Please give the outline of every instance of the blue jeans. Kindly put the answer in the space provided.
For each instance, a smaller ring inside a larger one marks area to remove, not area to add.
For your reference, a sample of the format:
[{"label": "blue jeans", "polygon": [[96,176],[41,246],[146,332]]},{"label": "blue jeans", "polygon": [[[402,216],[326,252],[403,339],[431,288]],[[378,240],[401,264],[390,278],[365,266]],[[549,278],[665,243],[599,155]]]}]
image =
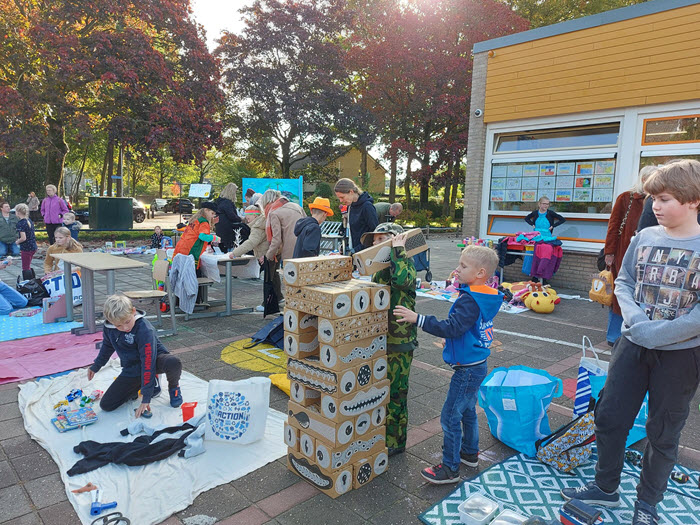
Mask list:
[{"label": "blue jeans", "polygon": [[20,255],[20,246],[14,243],[8,243],[0,242],[0,257],[3,257],[7,255],[18,256]]},{"label": "blue jeans", "polygon": [[27,299],[10,286],[1,281],[0,282],[0,315],[8,315],[13,309],[25,307],[27,303]]},{"label": "blue jeans", "polygon": [[612,307],[609,310],[606,338],[607,342],[613,343],[619,339],[621,335],[621,329],[623,321],[623,317],[613,312]]},{"label": "blue jeans", "polygon": [[441,414],[441,425],[444,433],[443,450],[443,464],[453,471],[458,471],[460,463],[460,451],[469,454],[476,454],[479,450],[478,441],[479,437],[476,405],[479,387],[487,375],[487,362],[472,366],[456,368],[452,376],[446,399]]}]

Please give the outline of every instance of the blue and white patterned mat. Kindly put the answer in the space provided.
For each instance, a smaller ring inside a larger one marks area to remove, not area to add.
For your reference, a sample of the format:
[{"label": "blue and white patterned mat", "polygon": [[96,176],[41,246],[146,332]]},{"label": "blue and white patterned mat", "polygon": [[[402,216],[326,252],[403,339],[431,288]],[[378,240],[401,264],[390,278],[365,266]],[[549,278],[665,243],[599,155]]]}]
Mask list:
[{"label": "blue and white patterned mat", "polygon": [[2,316],[0,323],[0,342],[20,339],[69,331],[73,328],[82,326],[81,322],[60,322],[44,324],[42,321],[42,314],[40,313],[30,317],[18,317]]},{"label": "blue and white patterned mat", "polygon": [[[474,492],[479,492],[502,504],[502,508],[509,508],[527,516],[537,515],[547,519],[559,519],[559,509],[564,503],[559,491],[563,488],[580,486],[594,478],[596,457],[595,450],[590,462],[574,470],[574,475],[563,474],[537,460],[519,454],[491,467],[476,477],[459,485],[455,491],[419,516],[421,521],[429,525],[451,525],[460,523],[458,505]],[[682,485],[670,480],[664,500],[656,507],[663,524],[692,525],[700,522],[700,490],[697,485],[700,473],[677,465],[676,469],[689,475],[690,481]],[[631,524],[636,493],[636,488],[640,469],[625,462],[620,489],[622,497],[621,505],[613,510],[600,507],[605,524]]]}]

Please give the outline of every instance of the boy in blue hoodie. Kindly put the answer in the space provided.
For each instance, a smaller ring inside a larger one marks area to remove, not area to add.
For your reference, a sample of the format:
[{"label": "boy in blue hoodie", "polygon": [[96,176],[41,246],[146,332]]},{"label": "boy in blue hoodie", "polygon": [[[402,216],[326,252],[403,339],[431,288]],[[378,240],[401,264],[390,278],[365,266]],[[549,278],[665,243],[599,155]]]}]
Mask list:
[{"label": "boy in blue hoodie", "polygon": [[320,251],[321,231],[320,224],[324,222],[328,216],[333,216],[333,211],[330,205],[329,199],[317,197],[309,206],[311,217],[303,217],[296,222],[294,230],[296,241],[292,258],[314,257],[319,255]]},{"label": "boy in blue hoodie", "polygon": [[447,319],[441,322],[433,316],[419,315],[404,307],[398,305],[393,312],[399,321],[415,323],[426,332],[445,339],[443,359],[454,371],[441,415],[441,425],[444,433],[443,448],[443,460],[441,464],[425,469],[421,472],[422,477],[432,484],[448,484],[460,481],[459,470],[460,462],[471,467],[478,467],[478,422],[476,412],[477,395],[480,386],[487,374],[487,361],[493,336],[493,319],[498,312],[503,300],[503,294],[485,284],[498,267],[498,257],[495,251],[483,246],[469,246],[463,250],[456,273],[460,285],[458,298],[451,308]]},{"label": "boy in blue hoodie", "polygon": [[142,401],[135,413],[135,417],[151,417],[150,400],[162,393],[156,374],[165,373],[168,381],[171,407],[177,408],[182,405],[183,401],[179,385],[182,367],[180,359],[169,352],[157,337],[155,329],[145,317],[145,313],[137,311],[133,306],[130,299],[123,295],[112,295],[107,298],[104,307],[104,314],[107,321],[104,326],[102,346],[94,362],[86,372],[89,382],[108,361],[115,350],[120,359],[122,371],[105,393],[100,402],[100,409],[111,412],[126,402],[137,398],[140,389]]}]

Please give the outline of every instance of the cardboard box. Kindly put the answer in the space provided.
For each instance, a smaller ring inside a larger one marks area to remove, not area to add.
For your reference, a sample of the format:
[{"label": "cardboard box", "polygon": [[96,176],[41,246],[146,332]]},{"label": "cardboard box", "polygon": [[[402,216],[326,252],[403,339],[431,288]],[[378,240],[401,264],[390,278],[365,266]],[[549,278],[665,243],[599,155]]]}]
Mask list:
[{"label": "cardboard box", "polygon": [[[348,343],[386,332],[388,329],[388,311],[381,312],[372,312],[365,314],[338,319],[319,318],[319,339],[322,343],[339,345]],[[372,327],[371,331],[366,329]]]},{"label": "cardboard box", "polygon": [[353,488],[357,489],[368,483],[376,477],[387,471],[389,462],[388,457],[388,450],[385,449],[370,457],[362,459],[353,465]]},{"label": "cardboard box", "polygon": [[386,354],[387,344],[387,337],[385,333],[368,338],[359,340],[349,344],[334,345],[328,344],[321,344],[319,352],[319,364],[330,370],[342,370],[366,360],[370,360]]},{"label": "cardboard box", "polygon": [[316,440],[306,432],[299,432],[299,452],[308,458],[313,462],[315,455],[315,444]]},{"label": "cardboard box", "polygon": [[318,352],[319,346],[317,332],[307,332],[299,334],[285,331],[284,338],[284,352],[291,357],[300,359],[305,357],[318,356]]},{"label": "cardboard box", "polygon": [[321,392],[295,381],[290,381],[290,399],[302,406],[308,406],[314,404],[320,404]]},{"label": "cardboard box", "polygon": [[336,498],[341,495],[346,493],[352,489],[353,485],[353,467],[349,466],[334,472],[325,471],[317,465],[312,463],[306,458],[298,452],[288,449],[288,467],[291,471],[307,481],[319,490],[332,498]]},{"label": "cardboard box", "polygon": [[[359,280],[351,280],[335,283],[326,283],[304,286],[287,286],[285,290],[286,301],[293,300],[295,305],[302,305],[305,312],[328,318],[341,318],[351,315],[357,315],[374,311],[380,311],[388,309],[390,300],[390,291],[388,286],[373,283]],[[373,306],[373,300],[377,304]]]},{"label": "cardboard box", "polygon": [[385,423],[387,411],[386,405],[381,405],[370,412],[363,413],[354,420],[354,427],[355,435],[359,437],[364,435],[368,432],[373,432],[379,429],[385,429]]},{"label": "cardboard box", "polygon": [[[353,260],[358,272],[362,275],[370,275],[382,269],[386,268],[390,265],[391,243],[391,238],[379,244],[372,246],[354,254]],[[421,229],[418,228],[407,231],[406,248],[407,256],[411,257],[429,249]]]},{"label": "cardboard box", "polygon": [[372,364],[373,380],[374,382],[378,382],[383,380],[387,378],[388,370],[388,362],[385,356],[380,356],[373,360]]},{"label": "cardboard box", "polygon": [[299,359],[289,358],[287,364],[287,374],[289,379],[302,385],[337,398],[341,398],[367,386],[373,382],[373,373],[372,362],[367,363],[336,372],[326,369],[319,365],[319,359]]},{"label": "cardboard box", "polygon": [[292,450],[299,451],[299,430],[285,422],[284,427],[284,441],[288,448]]},{"label": "cardboard box", "polygon": [[287,259],[284,263],[283,273],[286,284],[294,286],[301,286],[312,284],[347,280],[351,278],[353,262],[351,257],[347,256],[321,256],[315,257],[292,259]]},{"label": "cardboard box", "polygon": [[376,283],[371,283],[371,287],[369,291],[370,295],[371,309],[373,311],[381,311],[388,310],[390,306],[390,286]]},{"label": "cardboard box", "polygon": [[385,426],[365,436],[358,436],[348,444],[333,448],[329,447],[317,439],[314,461],[321,469],[332,472],[346,467],[355,463],[362,459],[368,458],[386,449]]},{"label": "cardboard box", "polygon": [[292,332],[297,334],[317,331],[318,324],[318,320],[317,316],[311,314],[288,308],[284,308],[284,321],[283,323],[285,332]]},{"label": "cardboard box", "polygon": [[[341,420],[336,421],[332,421],[324,417],[321,413],[318,405],[302,406],[290,400],[288,404],[288,424],[316,438],[321,440],[332,447],[343,445],[348,443],[354,438],[356,422],[354,417],[347,417]],[[367,421],[368,417],[364,421],[362,430],[366,433],[371,427],[372,420]]]},{"label": "cardboard box", "polygon": [[347,396],[338,398],[328,394],[322,393],[320,414],[330,421],[341,421],[358,416],[365,412],[371,412],[378,408],[387,404],[389,400],[389,391],[390,383],[388,379],[377,383],[373,383],[363,389],[359,389]]},{"label": "cardboard box", "polygon": [[[324,305],[301,299],[295,298],[287,293],[285,296],[286,302],[286,306],[292,309],[311,314],[316,316],[328,318],[333,318],[334,315],[332,306],[328,305]],[[288,289],[293,287],[287,287]]]}]

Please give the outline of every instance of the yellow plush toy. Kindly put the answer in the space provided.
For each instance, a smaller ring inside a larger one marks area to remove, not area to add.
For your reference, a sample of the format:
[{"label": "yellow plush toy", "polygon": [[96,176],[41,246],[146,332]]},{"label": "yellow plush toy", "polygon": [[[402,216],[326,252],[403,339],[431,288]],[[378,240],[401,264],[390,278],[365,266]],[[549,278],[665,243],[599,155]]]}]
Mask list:
[{"label": "yellow plush toy", "polygon": [[549,313],[553,312],[556,303],[559,299],[556,295],[546,291],[532,291],[524,300],[525,306],[537,313]]}]

